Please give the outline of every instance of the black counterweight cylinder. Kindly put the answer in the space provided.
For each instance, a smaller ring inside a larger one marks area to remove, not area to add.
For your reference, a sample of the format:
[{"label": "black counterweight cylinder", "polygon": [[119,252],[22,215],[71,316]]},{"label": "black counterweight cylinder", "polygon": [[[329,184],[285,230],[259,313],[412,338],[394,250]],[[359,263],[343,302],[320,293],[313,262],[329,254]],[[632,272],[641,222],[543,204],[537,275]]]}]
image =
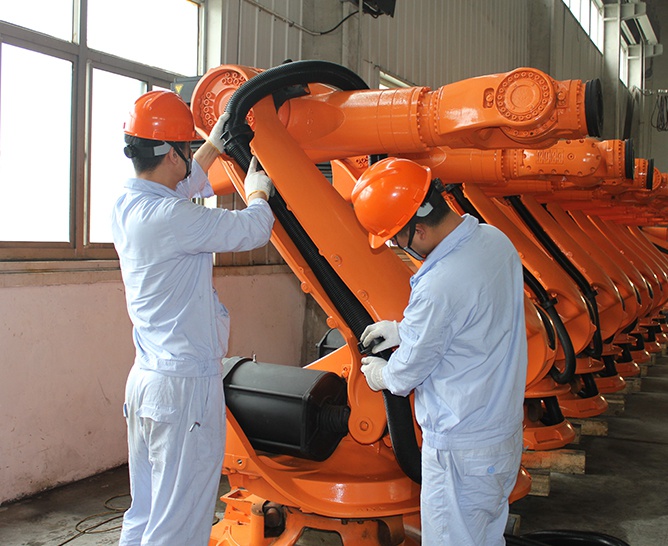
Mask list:
[{"label": "black counterweight cylinder", "polygon": [[347,425],[350,411],[347,405],[347,383],[335,373],[275,364],[255,362],[249,358],[224,358],[224,388],[227,408],[241,427],[254,449],[271,453],[288,455],[322,462],[331,455],[348,431]]}]

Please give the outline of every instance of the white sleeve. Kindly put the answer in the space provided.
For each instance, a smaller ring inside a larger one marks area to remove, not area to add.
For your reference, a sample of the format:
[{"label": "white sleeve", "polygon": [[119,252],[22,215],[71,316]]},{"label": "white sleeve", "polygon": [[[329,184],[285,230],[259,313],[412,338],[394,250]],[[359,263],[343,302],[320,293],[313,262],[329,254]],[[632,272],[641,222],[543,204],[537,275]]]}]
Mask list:
[{"label": "white sleeve", "polygon": [[175,190],[178,195],[187,199],[198,198],[204,198],[213,196],[214,194],[213,190],[207,175],[196,161],[192,160],[191,174],[185,179],[178,183]]},{"label": "white sleeve", "polygon": [[274,220],[274,216],[268,203],[262,199],[254,199],[246,209],[235,211],[201,206],[186,200],[177,200],[173,207],[170,224],[175,237],[184,252],[191,254],[206,252],[230,252],[251,250],[265,245],[269,241]]},{"label": "white sleeve", "polygon": [[424,381],[441,362],[445,353],[451,342],[454,333],[451,328],[447,312],[442,305],[436,303],[426,296],[421,298],[412,298],[404,313],[404,317],[399,326],[401,341],[398,348],[391,356],[387,365],[383,370],[383,378],[389,390],[394,394],[401,396],[405,396]]}]

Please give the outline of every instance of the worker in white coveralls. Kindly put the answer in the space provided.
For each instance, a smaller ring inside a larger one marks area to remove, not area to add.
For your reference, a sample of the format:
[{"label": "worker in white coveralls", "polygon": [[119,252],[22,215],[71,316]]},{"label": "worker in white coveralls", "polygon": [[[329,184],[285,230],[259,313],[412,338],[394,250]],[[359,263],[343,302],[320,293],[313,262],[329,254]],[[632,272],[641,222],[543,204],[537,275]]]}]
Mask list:
[{"label": "worker in white coveralls", "polygon": [[362,370],[371,389],[386,390],[403,397],[415,390],[415,416],[422,430],[422,465],[421,520],[423,546],[500,546],[506,543],[503,536],[508,514],[508,499],[518,476],[522,447],[523,401],[527,363],[522,264],[514,247],[501,231],[468,215],[460,216],[450,209],[433,180],[429,169],[406,159],[387,158],[371,166],[359,179],[351,196],[357,218],[370,234],[371,247],[379,248],[391,240],[422,264],[410,281],[411,294],[401,322],[381,321],[367,327],[361,337],[362,344],[373,347],[373,354],[397,346],[388,361],[374,355],[362,358]]},{"label": "worker in white coveralls", "polygon": [[274,218],[267,201],[274,188],[271,181],[258,167],[254,157],[244,184],[248,207],[240,211],[204,207],[191,201],[192,197],[207,197],[214,194],[205,173],[224,148],[221,139],[226,116],[220,117],[206,141],[193,156],[189,142],[198,139],[190,109],[177,94],[167,91],[151,91],[138,98],[125,126],[125,154],[131,159],[137,176],[126,181],[124,194],[116,201],[112,217],[113,241],[119,256],[129,315],[132,322],[136,357],[127,381],[124,409],[128,427],[129,465],[132,504],[124,516],[120,545],[203,546],[208,545],[224,455],[225,433],[225,410],[220,361],[227,351],[230,318],[212,286],[212,252],[248,251],[266,244],[269,240]]}]

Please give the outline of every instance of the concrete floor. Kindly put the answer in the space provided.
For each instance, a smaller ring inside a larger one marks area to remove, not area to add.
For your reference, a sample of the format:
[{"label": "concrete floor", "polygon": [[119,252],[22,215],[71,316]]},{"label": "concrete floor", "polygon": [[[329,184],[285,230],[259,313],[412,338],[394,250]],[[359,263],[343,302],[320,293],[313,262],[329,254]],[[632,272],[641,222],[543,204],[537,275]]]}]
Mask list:
[{"label": "concrete floor", "polygon": [[549,497],[525,497],[511,506],[511,512],[521,515],[521,533],[544,529],[571,529],[595,531],[608,534],[627,541],[631,546],[667,546],[668,540],[668,357],[659,357],[641,380],[641,390],[624,396],[625,401],[624,410],[619,416],[604,416],[608,423],[608,433],[606,437],[583,436],[578,446],[568,446],[585,451],[586,457],[585,475],[552,474]]},{"label": "concrete floor", "polygon": [[[576,529],[606,533],[627,541],[632,546],[664,546],[668,544],[668,400],[668,358],[660,357],[641,381],[641,391],[625,395],[625,408],[620,415],[602,416],[608,423],[608,435],[603,437],[583,436],[578,444],[567,447],[584,451],[586,455],[586,470],[584,475],[550,474],[550,492],[547,497],[529,496],[511,505],[511,512],[520,516],[519,531],[523,533],[545,529]],[[127,467],[120,467],[82,481],[0,507],[0,546],[101,546],[117,544],[122,511],[129,505]],[[303,546],[340,544],[339,540],[313,534],[300,542]],[[228,489],[224,477],[221,481],[221,494]],[[219,503],[216,514],[222,516],[223,504]]]}]

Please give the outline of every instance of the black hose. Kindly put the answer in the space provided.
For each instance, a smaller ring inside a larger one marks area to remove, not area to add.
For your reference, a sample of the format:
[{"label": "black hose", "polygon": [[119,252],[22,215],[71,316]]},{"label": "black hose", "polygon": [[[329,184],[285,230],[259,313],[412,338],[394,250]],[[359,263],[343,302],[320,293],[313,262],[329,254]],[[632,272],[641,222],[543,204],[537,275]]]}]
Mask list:
[{"label": "black hose", "polygon": [[554,364],[550,370],[550,375],[554,381],[560,384],[567,384],[571,382],[575,375],[577,360],[570,336],[554,305],[544,308],[554,324],[564,355],[564,368],[561,372]]},{"label": "black hose", "polygon": [[622,354],[616,358],[616,363],[623,364],[634,363],[633,357],[630,351],[630,343],[623,343],[621,344],[617,344],[622,350]]},{"label": "black hose", "polygon": [[562,413],[556,396],[549,396],[542,399],[545,406],[545,411],[543,416],[539,421],[546,426],[553,426],[563,422],[564,418],[563,413]]},{"label": "black hose", "polygon": [[373,154],[369,156],[368,161],[369,166],[370,166],[388,157],[388,155],[386,154]]},{"label": "black hose", "polygon": [[583,388],[576,394],[584,399],[593,397],[599,395],[599,391],[593,375],[592,373],[585,373],[580,376],[581,380],[582,378]]},{"label": "black hose", "polygon": [[534,293],[539,305],[551,319],[564,354],[564,368],[561,372],[555,365],[550,370],[550,375],[554,381],[560,384],[567,384],[571,382],[575,374],[577,362],[575,351],[569,334],[555,306],[558,302],[556,298],[551,297],[533,274],[524,266],[523,271],[525,285]]},{"label": "black hose", "polygon": [[601,377],[614,377],[618,374],[615,363],[615,355],[604,355],[602,358],[605,368],[606,369],[598,374]]},{"label": "black hose", "polygon": [[668,254],[668,249],[665,248],[661,246],[654,244],[654,245],[660,252],[664,254]]},{"label": "black hose", "polygon": [[546,546],[546,544],[532,539],[519,536],[505,534],[504,536],[506,545],[511,546]]},{"label": "black hose", "polygon": [[645,344],[644,339],[642,334],[631,333],[630,335],[635,338],[636,342],[632,345],[631,350],[640,351],[645,350]]},{"label": "black hose", "polygon": [[586,123],[589,136],[596,137],[601,137],[603,126],[603,100],[602,85],[600,79],[596,78],[585,83],[585,96],[584,98]]},{"label": "black hose", "polygon": [[596,291],[577,268],[546,232],[524,204],[519,196],[506,196],[506,199],[531,231],[547,251],[578,286],[585,299],[590,317],[596,328],[592,341],[592,348],[586,352],[587,356],[597,359],[601,358],[603,346],[598,308],[596,300]]},{"label": "black hose", "polygon": [[644,341],[650,343],[656,342],[656,334],[660,332],[660,327],[657,323],[656,325],[650,325],[644,326],[646,333],[644,337]]},{"label": "black hose", "polygon": [[625,178],[633,180],[635,173],[635,152],[633,143],[632,139],[625,140]]},{"label": "black hose", "polygon": [[445,191],[450,194],[465,213],[475,217],[480,223],[487,223],[480,213],[464,194],[460,184],[449,184],[445,186]]},{"label": "black hose", "polygon": [[540,305],[536,305],[536,310],[537,310],[546,330],[548,337],[548,347],[553,350],[555,350],[557,346],[556,343],[556,330],[553,323],[551,322],[547,313]]},{"label": "black hose", "polygon": [[637,318],[633,320],[634,321],[621,331],[625,334],[630,334],[637,327],[638,323],[638,318]]},{"label": "black hose", "polygon": [[281,196],[277,192],[270,200],[271,207],[278,221],[283,227],[288,235],[311,268],[314,274],[333,303],[358,340],[365,328],[373,322],[367,311],[320,253],[318,248],[289,209]]},{"label": "black hose", "polygon": [[[247,172],[251,159],[250,142],[254,134],[245,121],[248,111],[260,100],[289,86],[317,83],[331,85],[345,91],[369,88],[357,74],[342,66],[324,61],[297,61],[266,70],[245,83],[232,95],[225,110],[230,113],[223,137],[226,152]],[[282,197],[277,191],[269,200],[272,211],[311,269],[329,298],[358,340],[366,327],[374,322],[370,315],[322,255],[315,244],[290,210]],[[408,398],[396,396],[384,389],[383,394],[387,416],[388,429],[397,462],[406,475],[416,483],[421,483],[421,456],[415,433],[413,416]],[[392,352],[388,350],[380,354],[382,358],[389,359]]]},{"label": "black hose", "polygon": [[[577,363],[573,345],[569,335],[555,307],[557,302],[556,298],[551,298],[545,289],[531,272],[523,265],[523,276],[525,284],[534,294],[541,308],[551,319],[565,356],[565,363],[564,370],[560,371],[554,365],[549,372],[554,381],[560,384],[568,384],[574,378]],[[464,195],[460,185],[448,184],[445,189],[455,200],[464,212],[477,218],[479,222],[486,223],[484,219],[474,206]]]},{"label": "black hose", "polygon": [[243,169],[247,171],[251,156],[249,144],[254,134],[246,122],[246,115],[253,106],[262,99],[287,87],[301,84],[314,83],[321,83],[334,86],[342,90],[368,89],[367,84],[356,74],[343,66],[324,61],[297,61],[278,66],[262,72],[239,87],[229,100],[225,111],[230,113],[230,117],[225,125],[225,132],[223,136],[225,143],[225,152],[233,158]]},{"label": "black hose", "polygon": [[588,531],[560,530],[542,530],[523,534],[520,537],[538,541],[547,546],[631,546],[626,542],[613,536],[601,533]]},{"label": "black hose", "polygon": [[647,173],[645,185],[645,189],[652,190],[654,185],[653,179],[654,177],[654,159],[651,157],[648,161]]}]

